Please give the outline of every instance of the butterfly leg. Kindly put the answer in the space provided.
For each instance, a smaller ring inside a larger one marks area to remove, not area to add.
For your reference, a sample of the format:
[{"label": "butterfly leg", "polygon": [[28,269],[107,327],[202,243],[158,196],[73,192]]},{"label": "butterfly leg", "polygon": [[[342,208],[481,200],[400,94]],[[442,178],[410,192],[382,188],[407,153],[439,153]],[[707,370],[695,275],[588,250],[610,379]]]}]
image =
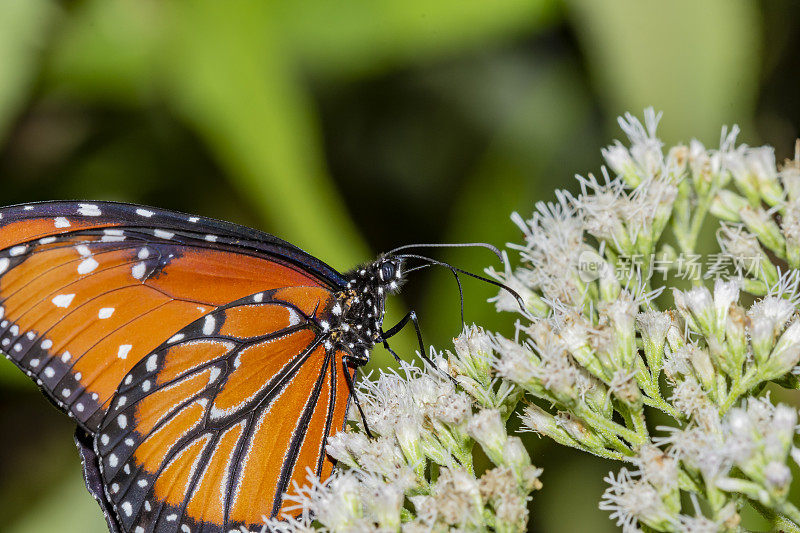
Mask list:
[{"label": "butterfly leg", "polygon": [[409,321],[413,324],[419,345],[419,352],[422,359],[433,368],[437,368],[432,361],[427,355],[416,313],[413,310],[408,313],[394,326],[385,332],[381,331],[381,335],[384,347],[393,355],[398,362],[401,361],[399,357],[388,345],[387,340],[397,334]]},{"label": "butterfly leg", "polygon": [[[345,375],[345,379],[350,393],[359,412],[366,433],[369,438],[374,438],[368,426],[367,421],[362,408],[353,382],[353,377],[350,373],[348,363],[354,361],[358,364],[359,360],[351,358],[350,356],[344,356],[342,359],[343,370]],[[357,365],[355,371],[358,372],[358,368]]]},{"label": "butterfly leg", "polygon": [[430,367],[443,376],[449,379],[455,384],[456,382],[452,376],[435,365],[426,353],[417,317],[415,311],[410,311],[404,318],[386,332],[381,331],[382,339],[384,347],[393,355],[399,363],[400,359],[396,352],[389,347],[387,339],[395,335],[410,321],[414,326],[420,349],[420,356]]}]

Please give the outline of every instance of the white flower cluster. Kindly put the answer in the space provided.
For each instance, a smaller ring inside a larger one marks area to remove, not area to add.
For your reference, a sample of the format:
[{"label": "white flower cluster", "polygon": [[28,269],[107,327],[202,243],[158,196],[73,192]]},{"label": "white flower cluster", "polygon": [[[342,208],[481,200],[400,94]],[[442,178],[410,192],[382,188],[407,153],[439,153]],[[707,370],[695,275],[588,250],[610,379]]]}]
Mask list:
[{"label": "white flower cluster", "polygon": [[[632,146],[618,142],[603,152],[614,177],[604,170],[603,179],[579,177],[580,195],[557,191],[555,204],[538,203],[532,219],[511,216],[524,235],[524,245],[508,245],[519,253],[520,267],[490,274],[519,293],[527,307],[523,313],[503,291],[494,300],[498,310],[520,313],[514,340],[493,335],[494,366],[501,377],[525,391],[530,401],[521,415],[525,427],[563,444],[600,456],[633,463],[606,478],[610,486],[600,503],[627,532],[643,527],[657,531],[736,531],[742,506],[750,505],[781,527],[800,532],[800,511],[786,499],[791,476],[787,463],[794,449],[796,410],[783,405],[774,407],[766,396],[755,398],[768,382],[798,389],[800,369],[800,319],[797,312],[800,275],[800,162],[796,159],[777,169],[772,149],[735,146],[738,129],[724,130],[719,150],[708,150],[697,141],[665,151],[655,132],[660,116],[647,109],[644,124],[629,115],[619,121]],[[684,258],[695,253],[701,230],[715,223],[720,247],[709,276],[695,278],[690,289],[678,279]],[[656,428],[646,407],[656,408],[673,418],[670,426]],[[735,268],[729,273],[722,268],[725,263]],[[704,280],[714,276],[713,289]],[[689,500],[695,509],[683,509]]]},{"label": "white flower cluster", "polygon": [[[800,452],[793,444],[796,432],[797,410],[781,404],[775,406],[765,397],[748,399],[741,408],[735,408],[722,418],[706,416],[684,428],[662,428],[669,432],[668,436],[654,439],[662,448],[651,445],[642,446],[632,460],[636,471],[623,467],[616,476],[612,472],[606,479],[609,485],[602,498],[600,508],[611,512],[611,517],[627,532],[639,531],[638,525],[642,524],[659,531],[712,532],[734,530],[741,524],[736,501],[728,496],[737,494],[749,499],[765,514],[774,509],[790,518],[781,517],[781,525],[791,527],[800,518],[795,507],[786,501],[792,477],[788,464],[791,455],[798,462]],[[688,489],[695,503],[692,515],[681,514],[680,490]],[[697,504],[697,494],[704,494],[713,510],[714,518],[704,516]]]},{"label": "white flower cluster", "polygon": [[[541,483],[521,439],[508,433],[509,420],[522,419],[523,428],[553,439],[557,443],[626,464],[605,479],[609,485],[599,504],[624,531],[741,531],[743,507],[754,508],[778,529],[800,533],[800,509],[788,499],[792,477],[789,463],[799,461],[796,408],[772,403],[765,386],[800,389],[800,155],[778,168],[772,148],[736,145],[737,128],[723,131],[719,149],[707,149],[698,141],[665,150],[655,133],[660,116],[648,108],[643,124],[629,114],[619,121],[631,144],[616,143],[603,151],[608,167],[599,176],[578,177],[580,194],[557,191],[555,203],[537,203],[531,219],[511,215],[525,241],[508,247],[519,255],[519,267],[487,272],[522,298],[524,310],[510,291],[501,291],[493,300],[498,310],[517,314],[513,339],[471,327],[454,340],[455,351],[430,354],[436,368],[421,369],[408,365],[360,382],[358,392],[373,439],[368,437],[360,419],[329,442],[328,453],[340,463],[335,475],[323,483],[315,480],[289,497],[298,503],[292,515],[266,525],[278,531],[524,531],[528,520],[527,501]],[[714,256],[709,271],[686,280],[687,264],[702,253]],[[472,458],[477,443],[492,465],[477,473]],[[719,250],[698,250],[698,243],[716,231]]]},{"label": "white flower cluster", "polygon": [[[298,503],[289,515],[268,522],[267,529],[279,531],[386,531],[421,532],[458,530],[524,532],[528,518],[527,503],[530,492],[541,487],[538,478],[541,470],[534,467],[519,437],[508,435],[505,423],[518,397],[509,394],[508,387],[496,387],[491,377],[487,335],[477,328],[471,328],[456,339],[456,353],[431,354],[439,369],[421,369],[402,362],[400,372],[382,371],[376,381],[365,379],[358,384],[357,391],[372,438],[368,438],[358,415],[353,420],[362,430],[338,432],[329,442],[327,451],[339,464],[337,473],[324,483],[312,479],[311,487],[299,488],[287,498]],[[474,469],[472,453],[476,441],[494,466],[479,474]],[[442,370],[452,371],[452,380]],[[458,383],[472,395],[459,390]]]}]

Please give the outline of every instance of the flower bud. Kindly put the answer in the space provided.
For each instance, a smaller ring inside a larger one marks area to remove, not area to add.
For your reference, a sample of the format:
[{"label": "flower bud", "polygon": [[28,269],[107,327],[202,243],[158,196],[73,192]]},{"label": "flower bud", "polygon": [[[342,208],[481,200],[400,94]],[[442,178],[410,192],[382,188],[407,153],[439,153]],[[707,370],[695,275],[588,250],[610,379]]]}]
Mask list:
[{"label": "flower bud", "polygon": [[764,467],[763,472],[766,488],[779,497],[783,497],[788,490],[792,477],[789,467],[781,462],[775,461],[771,461]]},{"label": "flower bud", "polygon": [[710,210],[712,214],[721,219],[731,222],[741,222],[740,210],[748,207],[748,203],[746,199],[730,190],[720,190],[711,202]]},{"label": "flower bud", "polygon": [[667,312],[646,311],[637,315],[636,319],[637,327],[641,333],[645,357],[649,368],[652,375],[657,376],[662,368],[664,351],[667,333],[672,322],[671,318]]},{"label": "flower bud", "polygon": [[716,381],[716,372],[707,351],[691,344],[688,351],[689,360],[694,370],[695,374],[705,390],[713,394],[711,395],[715,397],[717,392]]},{"label": "flower bud", "polygon": [[762,207],[754,208],[747,206],[740,210],[740,216],[746,227],[758,237],[761,243],[781,257],[785,257],[785,251],[786,245],[784,237],[779,227],[768,213]]},{"label": "flower bud", "polygon": [[753,354],[758,364],[763,364],[766,360],[773,348],[776,337],[794,312],[794,306],[788,301],[778,297],[771,296],[763,299],[752,305],[747,314],[750,320],[750,338]]},{"label": "flower bud", "polygon": [[716,320],[716,311],[710,291],[706,288],[701,286],[682,292],[673,288],[673,294],[676,305],[678,309],[691,328],[699,332],[708,337],[712,336],[715,330]]},{"label": "flower bud", "polygon": [[560,444],[572,447],[578,447],[575,441],[559,424],[555,417],[534,404],[527,405],[520,417],[523,423],[524,427],[541,435],[551,438]]},{"label": "flower bud", "polygon": [[800,361],[800,321],[796,320],[790,324],[776,344],[771,353],[763,371],[763,380],[769,380],[776,379],[791,371]]},{"label": "flower bud", "polygon": [[586,425],[579,419],[565,412],[560,412],[557,417],[559,425],[575,440],[591,451],[602,450],[605,448],[605,441],[591,428]]},{"label": "flower bud", "polygon": [[601,150],[603,157],[610,168],[617,174],[623,177],[630,187],[636,187],[642,181],[637,171],[636,166],[627,148],[618,141],[613,145],[611,145]]},{"label": "flower bud", "polygon": [[479,442],[487,455],[495,464],[502,464],[502,459],[503,448],[508,437],[499,412],[492,409],[484,409],[474,415],[467,425],[467,433]]}]

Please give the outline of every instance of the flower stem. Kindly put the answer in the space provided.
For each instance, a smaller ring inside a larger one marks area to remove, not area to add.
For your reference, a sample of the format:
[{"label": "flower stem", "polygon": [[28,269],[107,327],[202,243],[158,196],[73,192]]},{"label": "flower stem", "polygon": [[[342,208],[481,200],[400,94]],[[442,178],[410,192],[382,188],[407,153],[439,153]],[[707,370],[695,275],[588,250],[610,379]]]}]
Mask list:
[{"label": "flower stem", "polygon": [[800,531],[800,510],[796,506],[789,502],[784,502],[778,506],[780,513],[784,515],[793,521],[795,526],[795,530]]},{"label": "flower stem", "polygon": [[[753,508],[766,519],[772,523],[773,531],[779,531],[789,533],[800,533],[800,526],[796,522],[777,512],[773,509],[753,499],[748,499],[748,501]],[[795,512],[797,512],[797,508],[791,504],[787,504],[793,507]]]},{"label": "flower stem", "polygon": [[577,414],[601,433],[607,436],[607,440],[617,436],[621,437],[636,447],[644,443],[647,439],[636,432],[603,417],[585,408],[577,408]]},{"label": "flower stem", "polygon": [[669,403],[659,396],[643,396],[643,400],[644,404],[662,411],[678,421],[682,420],[683,416]]},{"label": "flower stem", "polygon": [[755,368],[751,368],[742,379],[732,384],[731,389],[724,402],[721,403],[719,408],[721,415],[725,414],[736,402],[740,396],[755,386],[757,379],[757,372]]}]

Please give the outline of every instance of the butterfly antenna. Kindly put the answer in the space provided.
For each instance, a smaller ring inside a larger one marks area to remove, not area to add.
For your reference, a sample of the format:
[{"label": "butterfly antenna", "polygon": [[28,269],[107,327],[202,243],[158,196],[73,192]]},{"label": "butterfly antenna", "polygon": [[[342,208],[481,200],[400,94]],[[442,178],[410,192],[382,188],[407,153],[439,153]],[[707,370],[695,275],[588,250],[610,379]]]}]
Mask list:
[{"label": "butterfly antenna", "polygon": [[[501,282],[482,276],[473,273],[453,266],[445,262],[439,261],[432,258],[416,254],[403,254],[396,256],[402,258],[413,258],[427,261],[429,264],[443,266],[451,270],[457,278],[457,273],[461,273],[479,280],[488,283],[506,291],[514,297],[523,312],[527,313],[523,299],[517,292]],[[463,296],[462,298],[462,322],[463,320]],[[460,281],[459,288],[460,290]]]},{"label": "butterfly antenna", "polygon": [[449,269],[453,274],[458,286],[460,301],[460,313],[462,326],[462,330],[465,326],[464,311],[463,288],[457,272],[460,270],[446,263],[437,261],[437,260],[424,256],[413,254],[403,254],[395,256],[401,258],[413,258],[428,261],[428,263],[414,267],[405,272],[408,272],[433,265],[443,266]]},{"label": "butterfly antenna", "polygon": [[503,256],[498,248],[488,243],[419,243],[417,244],[410,244],[401,246],[387,252],[387,255],[392,255],[399,251],[416,248],[455,248],[478,247],[487,249],[491,251],[503,262]]}]

